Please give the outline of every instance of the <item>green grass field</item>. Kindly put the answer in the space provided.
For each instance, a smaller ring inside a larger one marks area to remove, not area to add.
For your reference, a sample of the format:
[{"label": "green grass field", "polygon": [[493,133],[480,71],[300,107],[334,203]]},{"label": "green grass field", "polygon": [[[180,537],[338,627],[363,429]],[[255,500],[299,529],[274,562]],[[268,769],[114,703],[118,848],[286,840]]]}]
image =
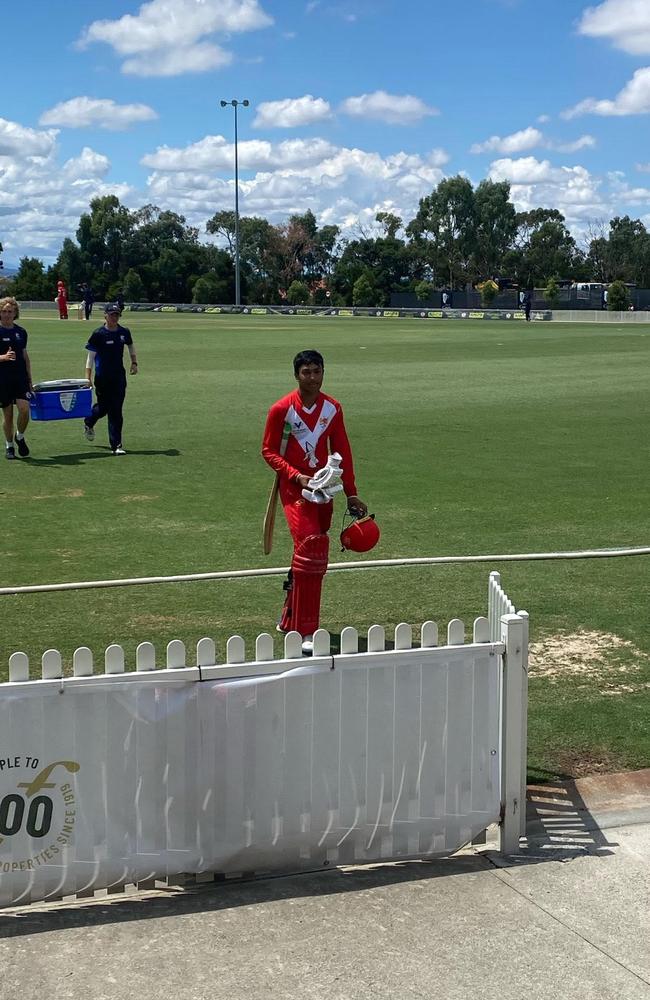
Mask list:
[{"label": "green grass field", "polygon": [[[568,550],[647,545],[650,400],[650,327],[284,317],[237,317],[143,313],[124,317],[136,340],[141,374],[129,380],[124,433],[125,457],[108,452],[105,421],[98,424],[95,444],[84,442],[80,420],[30,424],[31,459],[2,464],[0,479],[2,584],[6,585],[187,573],[289,564],[289,537],[280,513],[272,557],[261,555],[261,523],[272,476],[258,454],[267,406],[293,386],[291,359],[303,347],[317,347],[327,358],[325,389],[341,400],[355,454],[359,492],[376,513],[383,533],[375,558]],[[322,623],[334,633],[349,623],[364,631],[372,623],[466,620],[485,613],[488,570],[499,569],[508,595],[531,615],[531,640],[543,646],[530,675],[530,777],[650,766],[650,628],[647,611],[650,563],[647,557],[590,561],[458,565],[334,574],[325,583]],[[19,648],[37,660],[46,648],[60,648],[68,661],[78,645],[91,645],[98,659],[111,641],[124,645],[131,660],[138,641],[151,640],[162,650],[172,637],[192,645],[205,634],[215,638],[221,656],[228,636],[239,632],[248,640],[273,627],[282,599],[280,577],[1,598],[0,678],[6,678],[8,656]],[[29,331],[34,380],[83,375],[88,324],[27,313],[20,318]],[[556,636],[572,637],[563,656],[554,653]],[[342,559],[333,540],[332,561]]]}]

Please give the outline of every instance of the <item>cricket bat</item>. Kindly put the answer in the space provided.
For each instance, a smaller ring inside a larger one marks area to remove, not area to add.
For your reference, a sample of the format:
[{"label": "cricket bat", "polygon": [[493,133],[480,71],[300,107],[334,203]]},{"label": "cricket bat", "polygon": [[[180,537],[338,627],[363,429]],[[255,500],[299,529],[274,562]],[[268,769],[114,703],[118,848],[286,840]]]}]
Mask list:
[{"label": "cricket bat", "polygon": [[[267,504],[263,525],[263,550],[265,555],[269,555],[272,549],[273,536],[279,491],[279,486],[280,476],[277,472],[274,481]],[[291,432],[291,424],[285,421],[280,445],[279,452],[282,457],[285,455],[289,437]]]}]

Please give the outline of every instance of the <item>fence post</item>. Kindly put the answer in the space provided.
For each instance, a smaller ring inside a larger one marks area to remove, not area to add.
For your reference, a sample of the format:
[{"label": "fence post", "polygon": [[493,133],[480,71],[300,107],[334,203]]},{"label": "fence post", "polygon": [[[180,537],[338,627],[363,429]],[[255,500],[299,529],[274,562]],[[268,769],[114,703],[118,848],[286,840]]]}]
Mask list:
[{"label": "fence post", "polygon": [[529,635],[529,614],[524,610],[520,610],[516,613],[522,618],[523,626],[523,640],[522,649],[523,653],[522,666],[522,721],[521,785],[524,798],[520,812],[520,834],[523,838],[526,834],[526,799],[527,777],[527,740],[528,688],[528,657]]},{"label": "fence post", "polygon": [[526,709],[524,698],[524,621],[518,614],[501,615],[501,639],[505,647],[503,666],[501,750],[502,754],[501,777],[501,797],[502,817],[499,836],[501,853],[513,854],[518,852],[521,826],[520,812],[525,810],[525,782],[522,783],[522,758],[525,754],[525,748],[522,744],[523,727],[522,717]]}]

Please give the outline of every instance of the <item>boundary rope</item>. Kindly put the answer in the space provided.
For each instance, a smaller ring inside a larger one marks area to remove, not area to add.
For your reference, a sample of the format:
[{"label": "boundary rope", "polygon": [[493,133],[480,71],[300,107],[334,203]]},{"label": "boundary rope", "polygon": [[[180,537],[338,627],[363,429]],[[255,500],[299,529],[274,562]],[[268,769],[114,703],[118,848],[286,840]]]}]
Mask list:
[{"label": "boundary rope", "polygon": [[[370,570],[403,566],[415,566],[460,563],[501,562],[609,558],[650,555],[650,547],[599,549],[544,553],[426,557],[334,563],[328,567],[328,572],[335,572],[361,569]],[[173,583],[284,575],[288,573],[289,567],[267,568],[166,576],[159,576],[112,580],[81,581],[55,584],[43,584],[0,588],[0,596],[50,592]]]}]

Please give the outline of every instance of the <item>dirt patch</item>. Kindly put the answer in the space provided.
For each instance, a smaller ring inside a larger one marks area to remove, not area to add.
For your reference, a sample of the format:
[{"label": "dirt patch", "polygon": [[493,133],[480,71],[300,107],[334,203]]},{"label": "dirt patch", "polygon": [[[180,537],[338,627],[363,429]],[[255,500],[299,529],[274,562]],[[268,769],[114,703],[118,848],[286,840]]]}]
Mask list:
[{"label": "dirt patch", "polygon": [[639,669],[640,664],[628,664],[617,662],[622,651],[627,651],[632,658],[647,661],[649,657],[631,642],[615,635],[596,631],[581,631],[573,634],[557,633],[546,637],[537,642],[531,642],[529,648],[529,670],[531,675],[550,677],[572,675],[595,678],[614,668],[623,673]]},{"label": "dirt patch", "polygon": [[132,624],[145,627],[149,626],[154,627],[164,626],[172,624],[176,626],[180,625],[182,619],[176,616],[172,615],[167,616],[163,615],[148,614],[135,616],[131,620]]},{"label": "dirt patch", "polygon": [[560,751],[557,755],[557,771],[569,778],[580,778],[593,775],[614,773],[622,766],[621,761],[617,756],[607,749],[592,748],[592,749]]},{"label": "dirt patch", "polygon": [[[64,490],[63,495],[68,498],[79,498],[85,496],[85,491],[77,488],[72,488]],[[40,495],[33,495],[31,499],[36,500],[40,500],[59,499],[59,496],[55,494],[44,494]]]},{"label": "dirt patch", "polygon": [[152,501],[158,499],[160,495],[149,495],[141,494],[139,495],[126,495],[121,497],[120,501],[124,503],[131,502],[141,502]]},{"label": "dirt patch", "polygon": [[558,633],[547,636],[529,645],[529,672],[531,677],[542,677],[555,682],[567,677],[573,677],[597,687],[601,694],[618,695],[635,692],[650,687],[650,682],[640,679],[638,675],[650,662],[650,657],[631,642],[616,635],[597,631],[580,631],[574,634]]}]

